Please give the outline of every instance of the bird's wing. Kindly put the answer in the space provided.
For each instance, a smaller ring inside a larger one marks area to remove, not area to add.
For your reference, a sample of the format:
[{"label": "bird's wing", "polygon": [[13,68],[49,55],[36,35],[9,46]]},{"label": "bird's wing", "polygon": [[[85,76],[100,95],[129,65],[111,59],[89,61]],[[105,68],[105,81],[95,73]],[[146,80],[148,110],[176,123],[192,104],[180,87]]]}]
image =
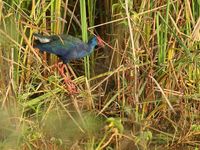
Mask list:
[{"label": "bird's wing", "polygon": [[73,59],[80,58],[81,58],[85,56],[87,52],[88,46],[87,44],[82,41],[78,38],[68,35],[62,35],[61,37],[64,42],[65,47],[66,46],[68,50],[65,55],[69,55],[67,56]]}]

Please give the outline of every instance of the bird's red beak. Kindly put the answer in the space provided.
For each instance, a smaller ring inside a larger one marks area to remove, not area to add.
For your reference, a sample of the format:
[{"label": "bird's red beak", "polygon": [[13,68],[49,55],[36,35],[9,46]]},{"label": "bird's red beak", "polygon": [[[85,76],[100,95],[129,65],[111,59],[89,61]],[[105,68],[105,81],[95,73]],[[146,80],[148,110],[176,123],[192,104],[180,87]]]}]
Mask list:
[{"label": "bird's red beak", "polygon": [[97,37],[98,44],[100,47],[104,47],[105,45],[102,39],[98,36]]}]

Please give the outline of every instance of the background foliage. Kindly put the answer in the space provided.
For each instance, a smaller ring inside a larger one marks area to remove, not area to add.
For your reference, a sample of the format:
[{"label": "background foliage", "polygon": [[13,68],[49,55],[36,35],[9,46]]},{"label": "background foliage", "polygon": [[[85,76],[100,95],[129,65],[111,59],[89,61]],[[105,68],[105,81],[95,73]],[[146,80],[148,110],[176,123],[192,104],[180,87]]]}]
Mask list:
[{"label": "background foliage", "polygon": [[[200,0],[166,0],[162,1],[146,0],[55,0],[48,1],[44,0],[0,0],[0,102],[1,106],[0,115],[0,149],[76,149],[105,149],[109,150],[114,149],[124,150],[133,149],[199,149],[200,145],[200,103],[200,72],[199,67],[200,63],[199,47],[200,33]],[[68,66],[67,74],[77,86],[79,93],[72,95],[67,91],[57,71],[53,71],[52,66],[57,61],[57,57],[52,55],[39,53],[33,46],[33,39],[32,35],[35,31],[46,35],[57,34],[68,34],[78,37],[86,42],[93,33],[101,36],[105,43],[105,47],[94,51],[92,55],[81,60],[71,62]]]}]

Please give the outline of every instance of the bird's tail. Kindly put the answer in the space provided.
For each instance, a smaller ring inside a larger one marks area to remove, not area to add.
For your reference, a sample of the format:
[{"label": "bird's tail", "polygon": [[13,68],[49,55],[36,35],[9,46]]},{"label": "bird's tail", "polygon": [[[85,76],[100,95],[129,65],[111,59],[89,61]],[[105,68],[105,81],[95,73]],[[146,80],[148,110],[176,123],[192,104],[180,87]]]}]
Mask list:
[{"label": "bird's tail", "polygon": [[41,43],[48,43],[52,40],[46,36],[42,36],[41,34],[33,33],[33,35],[35,38],[37,40]]}]

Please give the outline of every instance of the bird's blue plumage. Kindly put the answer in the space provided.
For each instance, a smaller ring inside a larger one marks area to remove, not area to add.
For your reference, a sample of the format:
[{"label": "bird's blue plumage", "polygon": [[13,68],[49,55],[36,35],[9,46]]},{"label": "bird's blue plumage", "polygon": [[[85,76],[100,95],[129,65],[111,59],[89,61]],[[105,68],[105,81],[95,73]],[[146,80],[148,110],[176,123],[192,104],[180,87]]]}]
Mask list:
[{"label": "bird's blue plumage", "polygon": [[85,43],[79,39],[69,35],[57,35],[47,36],[43,36],[39,34],[34,34],[34,36],[36,39],[36,45],[33,47],[40,49],[41,51],[45,51],[49,53],[52,53],[58,56],[65,63],[69,62],[70,60],[79,59],[84,57],[88,55],[92,52],[94,48],[98,43],[97,39],[98,38],[94,37],[87,42],[89,43]]}]

